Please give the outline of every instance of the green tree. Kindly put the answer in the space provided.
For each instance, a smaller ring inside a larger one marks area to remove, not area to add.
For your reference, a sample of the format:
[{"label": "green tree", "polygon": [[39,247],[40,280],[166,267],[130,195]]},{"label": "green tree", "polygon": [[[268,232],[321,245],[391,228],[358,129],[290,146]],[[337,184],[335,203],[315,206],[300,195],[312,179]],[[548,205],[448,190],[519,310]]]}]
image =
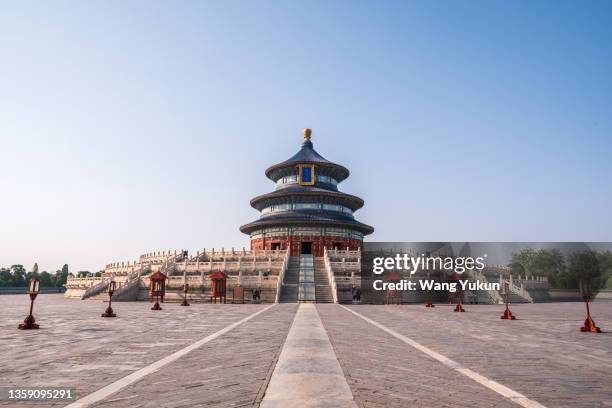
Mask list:
[{"label": "green tree", "polygon": [[0,267],[0,286],[4,287],[11,286],[12,286],[13,277],[10,269],[2,267],[1,269]]},{"label": "green tree", "polygon": [[39,272],[39,268],[37,263],[35,263],[32,269],[32,272],[36,274],[40,273]]},{"label": "green tree", "polygon": [[64,268],[61,269],[63,270],[57,270],[55,274],[52,278],[53,278],[53,282],[54,286],[59,287],[60,287],[67,282],[67,280],[68,272],[64,272]]},{"label": "green tree", "polygon": [[69,269],[68,264],[64,264],[61,270],[61,272],[67,276],[68,272],[69,274]]},{"label": "green tree", "polygon": [[53,284],[51,274],[50,274],[46,271],[44,271],[40,273],[40,286],[43,287],[48,287],[53,286]]},{"label": "green tree", "polygon": [[26,273],[24,269],[22,268],[17,268],[19,269],[15,269],[12,273],[12,280],[13,286],[22,287],[26,286],[26,278],[25,280]]},{"label": "green tree", "polygon": [[12,277],[10,286],[25,286],[25,279],[26,271],[23,265],[17,264],[11,266],[11,271]]},{"label": "green tree", "polygon": [[612,252],[607,251],[597,253],[597,259],[598,259],[601,271],[601,279],[603,283],[603,288],[612,289]]},{"label": "green tree", "polygon": [[517,253],[513,253],[512,256],[511,261],[509,265],[512,269],[512,273],[520,274],[527,273],[527,270],[531,268],[532,263],[535,256],[535,251],[531,248],[525,248]]},{"label": "green tree", "polygon": [[566,270],[564,255],[557,249],[541,249],[536,251],[531,248],[526,248],[517,253],[513,254],[510,265],[512,272],[519,275],[534,276],[546,276],[553,287],[557,287],[559,278]]},{"label": "green tree", "polygon": [[606,282],[602,278],[601,270],[598,258],[596,253],[591,251],[572,253],[569,259],[569,266],[567,272],[563,277],[563,283],[565,288],[578,288],[580,279],[587,279],[591,285],[592,290],[596,291],[603,287]]}]

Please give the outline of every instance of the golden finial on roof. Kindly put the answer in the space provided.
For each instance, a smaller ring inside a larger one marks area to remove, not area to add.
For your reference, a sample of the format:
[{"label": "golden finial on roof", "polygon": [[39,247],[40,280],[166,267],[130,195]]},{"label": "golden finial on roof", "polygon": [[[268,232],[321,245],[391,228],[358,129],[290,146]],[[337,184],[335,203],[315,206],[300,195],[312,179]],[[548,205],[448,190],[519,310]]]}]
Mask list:
[{"label": "golden finial on roof", "polygon": [[312,130],[308,128],[305,128],[304,131],[304,140],[306,141],[310,141],[311,137]]}]

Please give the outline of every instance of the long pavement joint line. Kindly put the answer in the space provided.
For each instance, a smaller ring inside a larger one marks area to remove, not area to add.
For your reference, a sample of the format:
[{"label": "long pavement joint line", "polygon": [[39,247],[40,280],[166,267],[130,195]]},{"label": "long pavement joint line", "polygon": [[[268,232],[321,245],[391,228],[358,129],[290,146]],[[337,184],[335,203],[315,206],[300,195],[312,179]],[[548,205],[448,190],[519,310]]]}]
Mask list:
[{"label": "long pavement joint line", "polygon": [[111,395],[136,382],[148,375],[175,361],[205,344],[223,335],[244,323],[272,308],[275,304],[269,306],[227,326],[226,327],[183,348],[120,379],[103,387],[96,391],[64,407],[65,408],[84,408],[104,399]]},{"label": "long pavement joint line", "polygon": [[546,408],[545,406],[534,400],[528,398],[522,394],[507,387],[495,381],[481,375],[470,369],[462,367],[459,363],[422,345],[414,340],[395,331],[343,305],[338,305],[356,316],[375,326],[405,343],[422,352],[452,369],[516,403],[526,408]]},{"label": "long pavement joint line", "polygon": [[353,395],[325,330],[315,305],[311,303],[301,303],[297,311],[289,331],[284,345],[260,406],[260,408],[276,408],[295,407],[312,408],[316,407],[357,408]]}]

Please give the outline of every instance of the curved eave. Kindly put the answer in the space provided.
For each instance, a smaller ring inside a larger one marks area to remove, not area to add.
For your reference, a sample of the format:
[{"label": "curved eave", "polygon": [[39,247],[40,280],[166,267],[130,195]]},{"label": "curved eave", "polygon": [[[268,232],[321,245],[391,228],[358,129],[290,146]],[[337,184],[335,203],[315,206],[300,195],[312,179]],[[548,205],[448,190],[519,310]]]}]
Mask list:
[{"label": "curved eave", "polygon": [[300,187],[286,188],[255,197],[250,201],[250,205],[259,211],[263,209],[269,201],[279,199],[303,196],[309,197],[324,196],[330,197],[338,200],[348,205],[351,210],[355,211],[363,207],[364,201],[360,198],[349,194],[322,189],[315,187],[310,187],[298,186]]},{"label": "curved eave", "polygon": [[286,162],[279,163],[269,167],[265,172],[266,177],[274,181],[276,181],[284,175],[292,174],[296,173],[292,169],[301,164],[313,164],[318,167],[324,167],[330,170],[334,175],[334,177],[337,181],[339,183],[349,177],[350,173],[348,169],[341,165],[330,162],[302,161],[284,161]]},{"label": "curved eave", "polygon": [[240,227],[240,231],[245,234],[249,235],[256,230],[264,228],[282,226],[302,226],[311,227],[315,226],[324,227],[338,227],[356,230],[366,235],[372,234],[374,228],[355,220],[343,219],[332,219],[315,215],[310,216],[293,214],[292,216],[280,217],[273,218],[269,217],[263,218]]}]

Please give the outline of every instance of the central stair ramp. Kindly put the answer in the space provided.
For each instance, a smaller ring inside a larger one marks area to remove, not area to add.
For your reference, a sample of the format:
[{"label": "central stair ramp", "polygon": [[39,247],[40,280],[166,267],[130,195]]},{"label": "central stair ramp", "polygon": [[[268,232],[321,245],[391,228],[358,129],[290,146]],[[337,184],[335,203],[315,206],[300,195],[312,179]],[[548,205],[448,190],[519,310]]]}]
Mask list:
[{"label": "central stair ramp", "polygon": [[298,297],[298,302],[316,302],[315,285],[314,259],[313,255],[301,255],[299,259],[299,274]]}]

